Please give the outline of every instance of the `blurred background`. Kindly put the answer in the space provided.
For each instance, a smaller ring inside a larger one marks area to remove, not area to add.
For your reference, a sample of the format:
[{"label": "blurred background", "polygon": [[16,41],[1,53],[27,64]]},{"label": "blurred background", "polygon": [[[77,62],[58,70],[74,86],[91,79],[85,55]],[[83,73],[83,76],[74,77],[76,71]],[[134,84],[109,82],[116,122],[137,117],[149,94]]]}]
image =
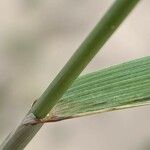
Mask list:
[{"label": "blurred background", "polygon": [[[63,66],[80,44],[113,2],[113,0],[46,0],[0,0],[0,141],[2,141],[12,129],[14,129],[23,117],[30,107],[35,99],[39,97]],[[39,150],[43,149],[64,150],[136,150],[150,150],[150,106],[130,109],[112,112],[55,123],[45,125],[26,148],[26,150]],[[136,8],[106,44],[99,53],[82,73],[83,74],[107,67],[115,64],[150,55],[150,7],[150,0],[145,0],[140,2]]]}]

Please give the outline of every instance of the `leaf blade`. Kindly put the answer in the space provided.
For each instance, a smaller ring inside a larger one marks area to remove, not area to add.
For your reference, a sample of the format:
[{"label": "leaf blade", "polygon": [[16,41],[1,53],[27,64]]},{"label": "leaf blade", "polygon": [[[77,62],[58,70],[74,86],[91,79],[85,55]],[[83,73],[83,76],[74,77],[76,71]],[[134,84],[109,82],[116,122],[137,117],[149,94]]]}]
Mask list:
[{"label": "leaf blade", "polygon": [[102,112],[115,110],[133,107],[150,104],[150,56],[146,57],[135,60],[129,62],[114,66],[79,77],[64,95],[60,101],[56,104],[50,113],[50,116],[56,116],[58,119],[61,118],[65,119],[78,117]]}]

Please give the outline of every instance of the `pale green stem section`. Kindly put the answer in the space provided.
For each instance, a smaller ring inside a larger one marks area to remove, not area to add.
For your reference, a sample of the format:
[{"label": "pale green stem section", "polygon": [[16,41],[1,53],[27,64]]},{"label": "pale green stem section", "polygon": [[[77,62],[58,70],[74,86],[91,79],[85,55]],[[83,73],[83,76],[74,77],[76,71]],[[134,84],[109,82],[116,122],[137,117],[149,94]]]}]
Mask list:
[{"label": "pale green stem section", "polygon": [[[41,97],[39,99],[31,109],[29,113],[27,114],[33,114],[38,118],[42,118],[46,116],[53,107],[66,91],[73,82],[79,75],[82,71],[96,54],[98,51],[104,44],[125,18],[134,7],[139,1],[140,0],[116,0],[114,4],[112,6],[107,12],[101,20],[81,45],[78,49],[73,55],[68,62],[60,72]],[[1,150],[22,150],[30,141],[38,131],[42,125],[25,125],[22,123],[4,142],[0,147]]]}]

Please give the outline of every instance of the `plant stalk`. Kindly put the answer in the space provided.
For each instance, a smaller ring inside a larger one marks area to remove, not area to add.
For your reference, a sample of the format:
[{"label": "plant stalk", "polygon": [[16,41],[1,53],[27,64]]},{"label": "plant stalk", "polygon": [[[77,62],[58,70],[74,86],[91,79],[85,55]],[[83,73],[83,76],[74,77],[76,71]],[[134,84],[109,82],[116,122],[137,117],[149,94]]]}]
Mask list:
[{"label": "plant stalk", "polygon": [[[50,111],[58,101],[71,85],[74,81],[88,64],[106,42],[109,38],[122,22],[140,0],[116,0],[100,21],[92,31],[83,42],[64,67],[63,68],[52,82],[46,90],[33,106],[25,118],[26,121],[28,119],[26,118],[32,114],[35,118],[36,119],[40,119],[45,117]],[[7,137],[0,147],[1,150],[22,150],[30,141],[38,131],[41,128],[42,124],[34,125],[25,125],[23,121],[19,126],[11,135]],[[33,119],[32,117],[29,119]]]}]

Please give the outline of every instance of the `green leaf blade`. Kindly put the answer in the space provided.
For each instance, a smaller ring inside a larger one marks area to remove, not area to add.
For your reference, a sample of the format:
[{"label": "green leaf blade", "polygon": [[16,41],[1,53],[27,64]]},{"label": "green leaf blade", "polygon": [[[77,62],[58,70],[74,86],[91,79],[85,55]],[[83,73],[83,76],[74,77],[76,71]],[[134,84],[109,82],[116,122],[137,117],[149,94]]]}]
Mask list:
[{"label": "green leaf blade", "polygon": [[51,112],[53,116],[57,116],[57,118],[72,118],[87,115],[93,114],[101,112],[114,110],[132,107],[143,105],[150,104],[150,56],[146,57],[111,67],[92,73],[79,77],[65,94],[61,100],[54,107]]}]

